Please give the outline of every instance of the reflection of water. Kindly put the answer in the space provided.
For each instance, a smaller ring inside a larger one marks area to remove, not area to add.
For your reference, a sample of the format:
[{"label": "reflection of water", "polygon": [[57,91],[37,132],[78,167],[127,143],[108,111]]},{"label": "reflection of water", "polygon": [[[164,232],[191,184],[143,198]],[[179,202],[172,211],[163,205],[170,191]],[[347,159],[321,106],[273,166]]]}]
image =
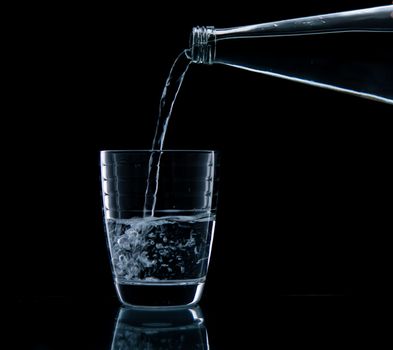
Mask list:
[{"label": "reflection of water", "polygon": [[112,342],[111,350],[167,350],[176,349],[199,350],[209,349],[208,338],[201,309],[198,307],[188,309],[170,310],[162,311],[154,310],[154,311],[120,307]]}]

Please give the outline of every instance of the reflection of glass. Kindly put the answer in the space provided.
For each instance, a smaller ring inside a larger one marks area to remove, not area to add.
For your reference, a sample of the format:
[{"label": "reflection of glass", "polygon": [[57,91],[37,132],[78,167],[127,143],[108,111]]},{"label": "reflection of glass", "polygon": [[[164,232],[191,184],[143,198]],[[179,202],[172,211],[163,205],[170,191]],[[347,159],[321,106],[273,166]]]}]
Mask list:
[{"label": "reflection of glass", "polygon": [[120,308],[113,338],[111,350],[146,350],[181,349],[198,350],[209,349],[208,338],[201,309],[197,306],[196,308],[161,311],[129,308]]}]

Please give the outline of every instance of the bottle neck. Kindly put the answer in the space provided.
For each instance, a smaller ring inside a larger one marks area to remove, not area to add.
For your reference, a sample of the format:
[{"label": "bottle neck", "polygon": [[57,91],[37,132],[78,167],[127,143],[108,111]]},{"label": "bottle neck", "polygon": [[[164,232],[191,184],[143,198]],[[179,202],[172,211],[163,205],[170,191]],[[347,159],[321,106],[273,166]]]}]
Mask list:
[{"label": "bottle neck", "polygon": [[215,59],[216,47],[216,32],[214,27],[194,27],[191,34],[190,39],[190,58],[193,63],[209,64],[213,63]]}]

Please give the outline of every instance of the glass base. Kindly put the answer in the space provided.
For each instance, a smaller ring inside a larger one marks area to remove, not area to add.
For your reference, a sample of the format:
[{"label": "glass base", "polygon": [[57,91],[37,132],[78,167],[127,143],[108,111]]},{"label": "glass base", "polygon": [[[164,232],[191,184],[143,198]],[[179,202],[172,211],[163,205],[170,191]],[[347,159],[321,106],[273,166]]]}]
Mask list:
[{"label": "glass base", "polygon": [[198,281],[183,281],[159,283],[115,283],[117,292],[120,300],[124,305],[139,308],[174,308],[189,307],[194,305],[200,301],[204,285],[204,281],[196,280]]}]

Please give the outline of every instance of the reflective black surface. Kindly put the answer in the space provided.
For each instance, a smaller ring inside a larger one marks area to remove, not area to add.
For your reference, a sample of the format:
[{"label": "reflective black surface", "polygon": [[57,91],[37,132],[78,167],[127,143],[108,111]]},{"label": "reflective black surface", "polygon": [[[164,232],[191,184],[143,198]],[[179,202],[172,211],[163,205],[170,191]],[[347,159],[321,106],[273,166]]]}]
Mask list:
[{"label": "reflective black surface", "polygon": [[13,349],[75,349],[80,348],[114,350],[141,350],[148,349],[152,350],[165,349],[209,349],[208,335],[202,310],[199,306],[189,309],[167,310],[163,311],[141,310],[122,307],[114,300],[103,300],[92,303],[87,303],[67,298],[38,298],[29,302],[20,300],[13,305],[12,313]]},{"label": "reflective black surface", "polygon": [[199,350],[205,349],[220,350],[243,348],[254,348],[255,344],[262,346],[273,341],[282,343],[289,342],[313,343],[313,338],[324,333],[328,334],[328,339],[343,332],[348,336],[350,331],[347,325],[352,324],[355,313],[342,302],[336,299],[331,301],[305,303],[299,299],[295,302],[278,302],[273,299],[262,299],[257,303],[234,301],[230,304],[214,299],[214,303],[205,301],[202,305],[190,309],[166,311],[150,311],[125,308],[119,305],[115,299],[106,299],[86,301],[72,298],[47,297],[15,301],[9,305],[10,316],[7,323],[12,332],[5,335],[12,337],[12,349],[50,350],[55,349],[142,350],[172,349]]}]

